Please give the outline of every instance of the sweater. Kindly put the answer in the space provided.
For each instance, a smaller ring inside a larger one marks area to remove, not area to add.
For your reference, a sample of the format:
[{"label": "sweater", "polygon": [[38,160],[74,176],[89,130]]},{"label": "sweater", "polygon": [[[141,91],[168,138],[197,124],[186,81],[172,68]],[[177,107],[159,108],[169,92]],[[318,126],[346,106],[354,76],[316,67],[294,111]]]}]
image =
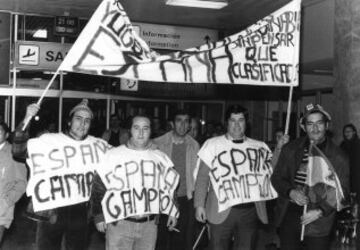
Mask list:
[{"label": "sweater", "polygon": [[[184,140],[186,144],[186,168],[185,172],[186,178],[186,190],[188,200],[192,199],[195,185],[194,172],[196,167],[197,161],[197,154],[199,150],[199,145],[190,135],[185,135]],[[170,158],[172,157],[173,143],[173,131],[171,131],[153,140],[160,150],[162,151]],[[180,180],[180,182],[182,181],[184,180]]]}]

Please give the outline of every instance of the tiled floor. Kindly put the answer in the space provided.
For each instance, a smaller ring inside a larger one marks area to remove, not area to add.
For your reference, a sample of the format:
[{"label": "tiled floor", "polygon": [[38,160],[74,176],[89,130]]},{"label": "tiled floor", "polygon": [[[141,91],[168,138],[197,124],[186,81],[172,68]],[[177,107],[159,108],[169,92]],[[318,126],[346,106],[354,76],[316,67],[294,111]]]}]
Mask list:
[{"label": "tiled floor", "polygon": [[[4,237],[4,241],[2,245],[1,250],[36,250],[35,241],[36,223],[22,216],[23,207],[26,207],[20,202],[15,215],[16,218],[12,226],[6,233]],[[90,237],[90,240],[88,250],[104,250],[104,236],[96,231],[92,226]],[[334,237],[331,250],[356,250],[355,246],[352,244],[343,245]],[[266,250],[265,246],[259,246],[256,250]],[[258,241],[260,244],[265,241],[260,238]],[[25,200],[21,202],[25,204]]]}]

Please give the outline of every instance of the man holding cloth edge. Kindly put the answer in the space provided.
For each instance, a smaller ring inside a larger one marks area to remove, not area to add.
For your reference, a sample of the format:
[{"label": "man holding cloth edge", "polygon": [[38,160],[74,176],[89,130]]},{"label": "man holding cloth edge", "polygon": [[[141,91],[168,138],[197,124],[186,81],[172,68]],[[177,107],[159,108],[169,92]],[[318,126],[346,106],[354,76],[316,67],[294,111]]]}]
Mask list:
[{"label": "man holding cloth edge", "polygon": [[[69,116],[68,128],[65,133],[46,133],[37,138],[30,139],[27,130],[23,131],[23,121],[17,128],[14,135],[12,152],[15,158],[27,159],[31,172],[27,193],[32,196],[32,202],[39,212],[35,212],[32,217],[37,220],[36,244],[38,250],[61,249],[63,238],[66,250],[81,250],[86,248],[89,217],[89,209],[88,202],[91,189],[94,169],[101,160],[109,146],[104,140],[88,135],[93,117],[93,113],[88,105],[88,100],[84,99],[70,111]],[[40,108],[38,104],[30,104],[27,108],[24,121],[29,120],[37,114]],[[96,144],[102,149],[96,152],[96,161],[94,153]],[[46,206],[52,207],[46,210]]]},{"label": "man holding cloth edge", "polygon": [[[151,128],[151,119],[144,115],[137,115],[132,118],[130,133],[130,138],[126,145],[122,145],[111,150],[107,154],[104,164],[104,169],[100,170],[95,178],[93,193],[92,198],[95,224],[98,231],[106,233],[106,250],[154,250],[157,236],[157,226],[155,218],[158,214],[163,212],[169,214],[167,225],[170,231],[174,229],[178,212],[173,199],[174,192],[179,180],[179,176],[176,171],[172,169],[173,165],[170,159],[162,152],[156,149],[150,140]],[[170,181],[165,178],[173,176]]]},{"label": "man holding cloth edge", "polygon": [[[302,249],[302,243],[300,242],[302,226],[305,226],[305,234],[304,243],[307,250],[327,250],[330,246],[330,242],[329,235],[335,220],[335,216],[336,210],[340,205],[342,193],[346,195],[349,189],[349,168],[347,158],[339,147],[336,146],[326,134],[332,117],[319,105],[308,104],[305,108],[303,116],[300,121],[302,129],[306,132],[306,136],[292,141],[284,146],[281,152],[271,180],[274,187],[279,194],[276,215],[276,224],[279,228],[281,249],[295,250]],[[320,197],[315,193],[320,190],[323,191]],[[336,188],[332,188],[324,182],[332,184]],[[304,214],[304,208],[305,204],[307,208]],[[311,181],[317,178],[316,182]],[[311,173],[308,169],[313,169]],[[341,184],[337,187],[337,183]]]},{"label": "man holding cloth edge", "polygon": [[258,218],[264,223],[268,222],[267,214],[264,200],[273,199],[277,197],[276,193],[271,187],[269,178],[272,172],[271,161],[271,152],[267,145],[263,142],[252,139],[245,136],[246,126],[248,119],[248,113],[246,109],[237,105],[233,105],[228,108],[225,117],[227,125],[227,134],[208,139],[199,152],[200,166],[196,181],[195,189],[194,204],[196,211],[196,219],[201,222],[209,221],[210,227],[210,250],[228,250],[232,240],[234,240],[232,250],[246,250],[255,249],[256,234],[258,226]]}]

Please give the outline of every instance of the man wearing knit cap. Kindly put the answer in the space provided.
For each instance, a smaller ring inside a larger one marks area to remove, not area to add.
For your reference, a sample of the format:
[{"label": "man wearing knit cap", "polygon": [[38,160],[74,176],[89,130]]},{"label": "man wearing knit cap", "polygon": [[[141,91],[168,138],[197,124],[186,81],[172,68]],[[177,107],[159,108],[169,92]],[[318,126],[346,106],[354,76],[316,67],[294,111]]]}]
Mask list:
[{"label": "man wearing knit cap", "polygon": [[[328,129],[331,117],[319,104],[308,104],[305,108],[303,117],[300,120],[300,125],[306,134],[306,136],[297,139],[287,144],[283,147],[271,179],[272,184],[279,195],[277,207],[275,223],[279,230],[280,241],[281,249],[295,250],[299,249],[314,250],[325,250],[330,249],[330,234],[335,218],[336,211],[340,206],[338,197],[345,196],[349,188],[349,168],[347,159],[342,150],[333,143],[326,133]],[[313,177],[325,176],[325,178],[319,178],[315,184],[310,184],[315,178]],[[334,196],[334,188],[336,191],[336,198],[329,202],[329,198]],[[301,238],[302,230],[304,230],[304,241],[301,243]],[[313,195],[323,194],[321,197]]]},{"label": "man wearing knit cap", "polygon": [[93,112],[91,110],[88,106],[88,99],[84,99],[70,111],[69,115],[70,119],[68,132],[70,136],[71,136],[76,140],[81,140],[85,138],[88,134],[93,116]]},{"label": "man wearing knit cap", "polygon": [[[36,243],[39,250],[60,249],[64,240],[65,249],[81,250],[86,248],[89,213],[89,201],[94,173],[95,170],[101,162],[109,146],[105,140],[88,135],[93,116],[92,112],[88,105],[88,100],[84,99],[70,110],[66,133],[46,133],[37,138],[29,139],[28,131],[22,131],[23,121],[17,128],[14,135],[13,156],[19,158],[26,158],[31,172],[27,192],[32,198],[33,207],[35,212],[31,214],[31,218],[37,221]],[[37,114],[40,107],[36,104],[30,104],[27,108],[24,121],[29,120]]]}]

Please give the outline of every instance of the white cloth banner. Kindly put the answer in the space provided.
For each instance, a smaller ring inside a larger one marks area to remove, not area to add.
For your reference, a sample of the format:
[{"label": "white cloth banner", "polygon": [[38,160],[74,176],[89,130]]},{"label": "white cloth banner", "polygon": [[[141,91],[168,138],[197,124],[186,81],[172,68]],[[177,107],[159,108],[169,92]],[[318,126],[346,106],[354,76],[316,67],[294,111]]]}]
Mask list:
[{"label": "white cloth banner", "polygon": [[85,140],[77,141],[62,133],[51,133],[42,135],[38,138],[30,139],[27,146],[28,150],[28,157],[27,162],[30,168],[30,177],[27,188],[27,194],[32,197],[34,212],[71,205],[88,201],[90,197],[92,184],[95,171],[103,161],[105,154],[111,146],[104,140],[90,136],[87,136]]},{"label": "white cloth banner", "polygon": [[170,215],[174,217],[178,217],[179,213],[174,201],[174,193],[179,181],[179,174],[174,170],[172,161],[162,152],[158,150],[144,150],[142,151],[130,149],[123,145],[109,151],[106,157],[104,167],[98,170],[98,172],[107,190],[102,201],[102,207],[105,220],[107,224],[127,217],[148,214],[159,214],[161,213]]},{"label": "white cloth banner", "polygon": [[221,41],[162,56],[158,56],[150,50],[149,46],[136,34],[125,11],[119,3],[114,3],[114,0],[104,0],[98,8],[72,47],[61,66],[60,70],[148,81],[163,82],[208,83],[247,84],[253,85],[298,86],[299,43],[300,35],[300,0],[294,0],[280,9],[240,32],[228,37]]},{"label": "white cloth banner", "polygon": [[198,153],[199,158],[210,168],[209,174],[211,183],[213,187],[218,200],[219,212],[223,211],[234,205],[251,202],[268,200],[277,198],[277,193],[271,184],[270,179],[272,172],[272,167],[271,162],[272,154],[267,145],[263,142],[248,138],[242,143],[238,144],[228,140],[224,135],[208,139]]}]

